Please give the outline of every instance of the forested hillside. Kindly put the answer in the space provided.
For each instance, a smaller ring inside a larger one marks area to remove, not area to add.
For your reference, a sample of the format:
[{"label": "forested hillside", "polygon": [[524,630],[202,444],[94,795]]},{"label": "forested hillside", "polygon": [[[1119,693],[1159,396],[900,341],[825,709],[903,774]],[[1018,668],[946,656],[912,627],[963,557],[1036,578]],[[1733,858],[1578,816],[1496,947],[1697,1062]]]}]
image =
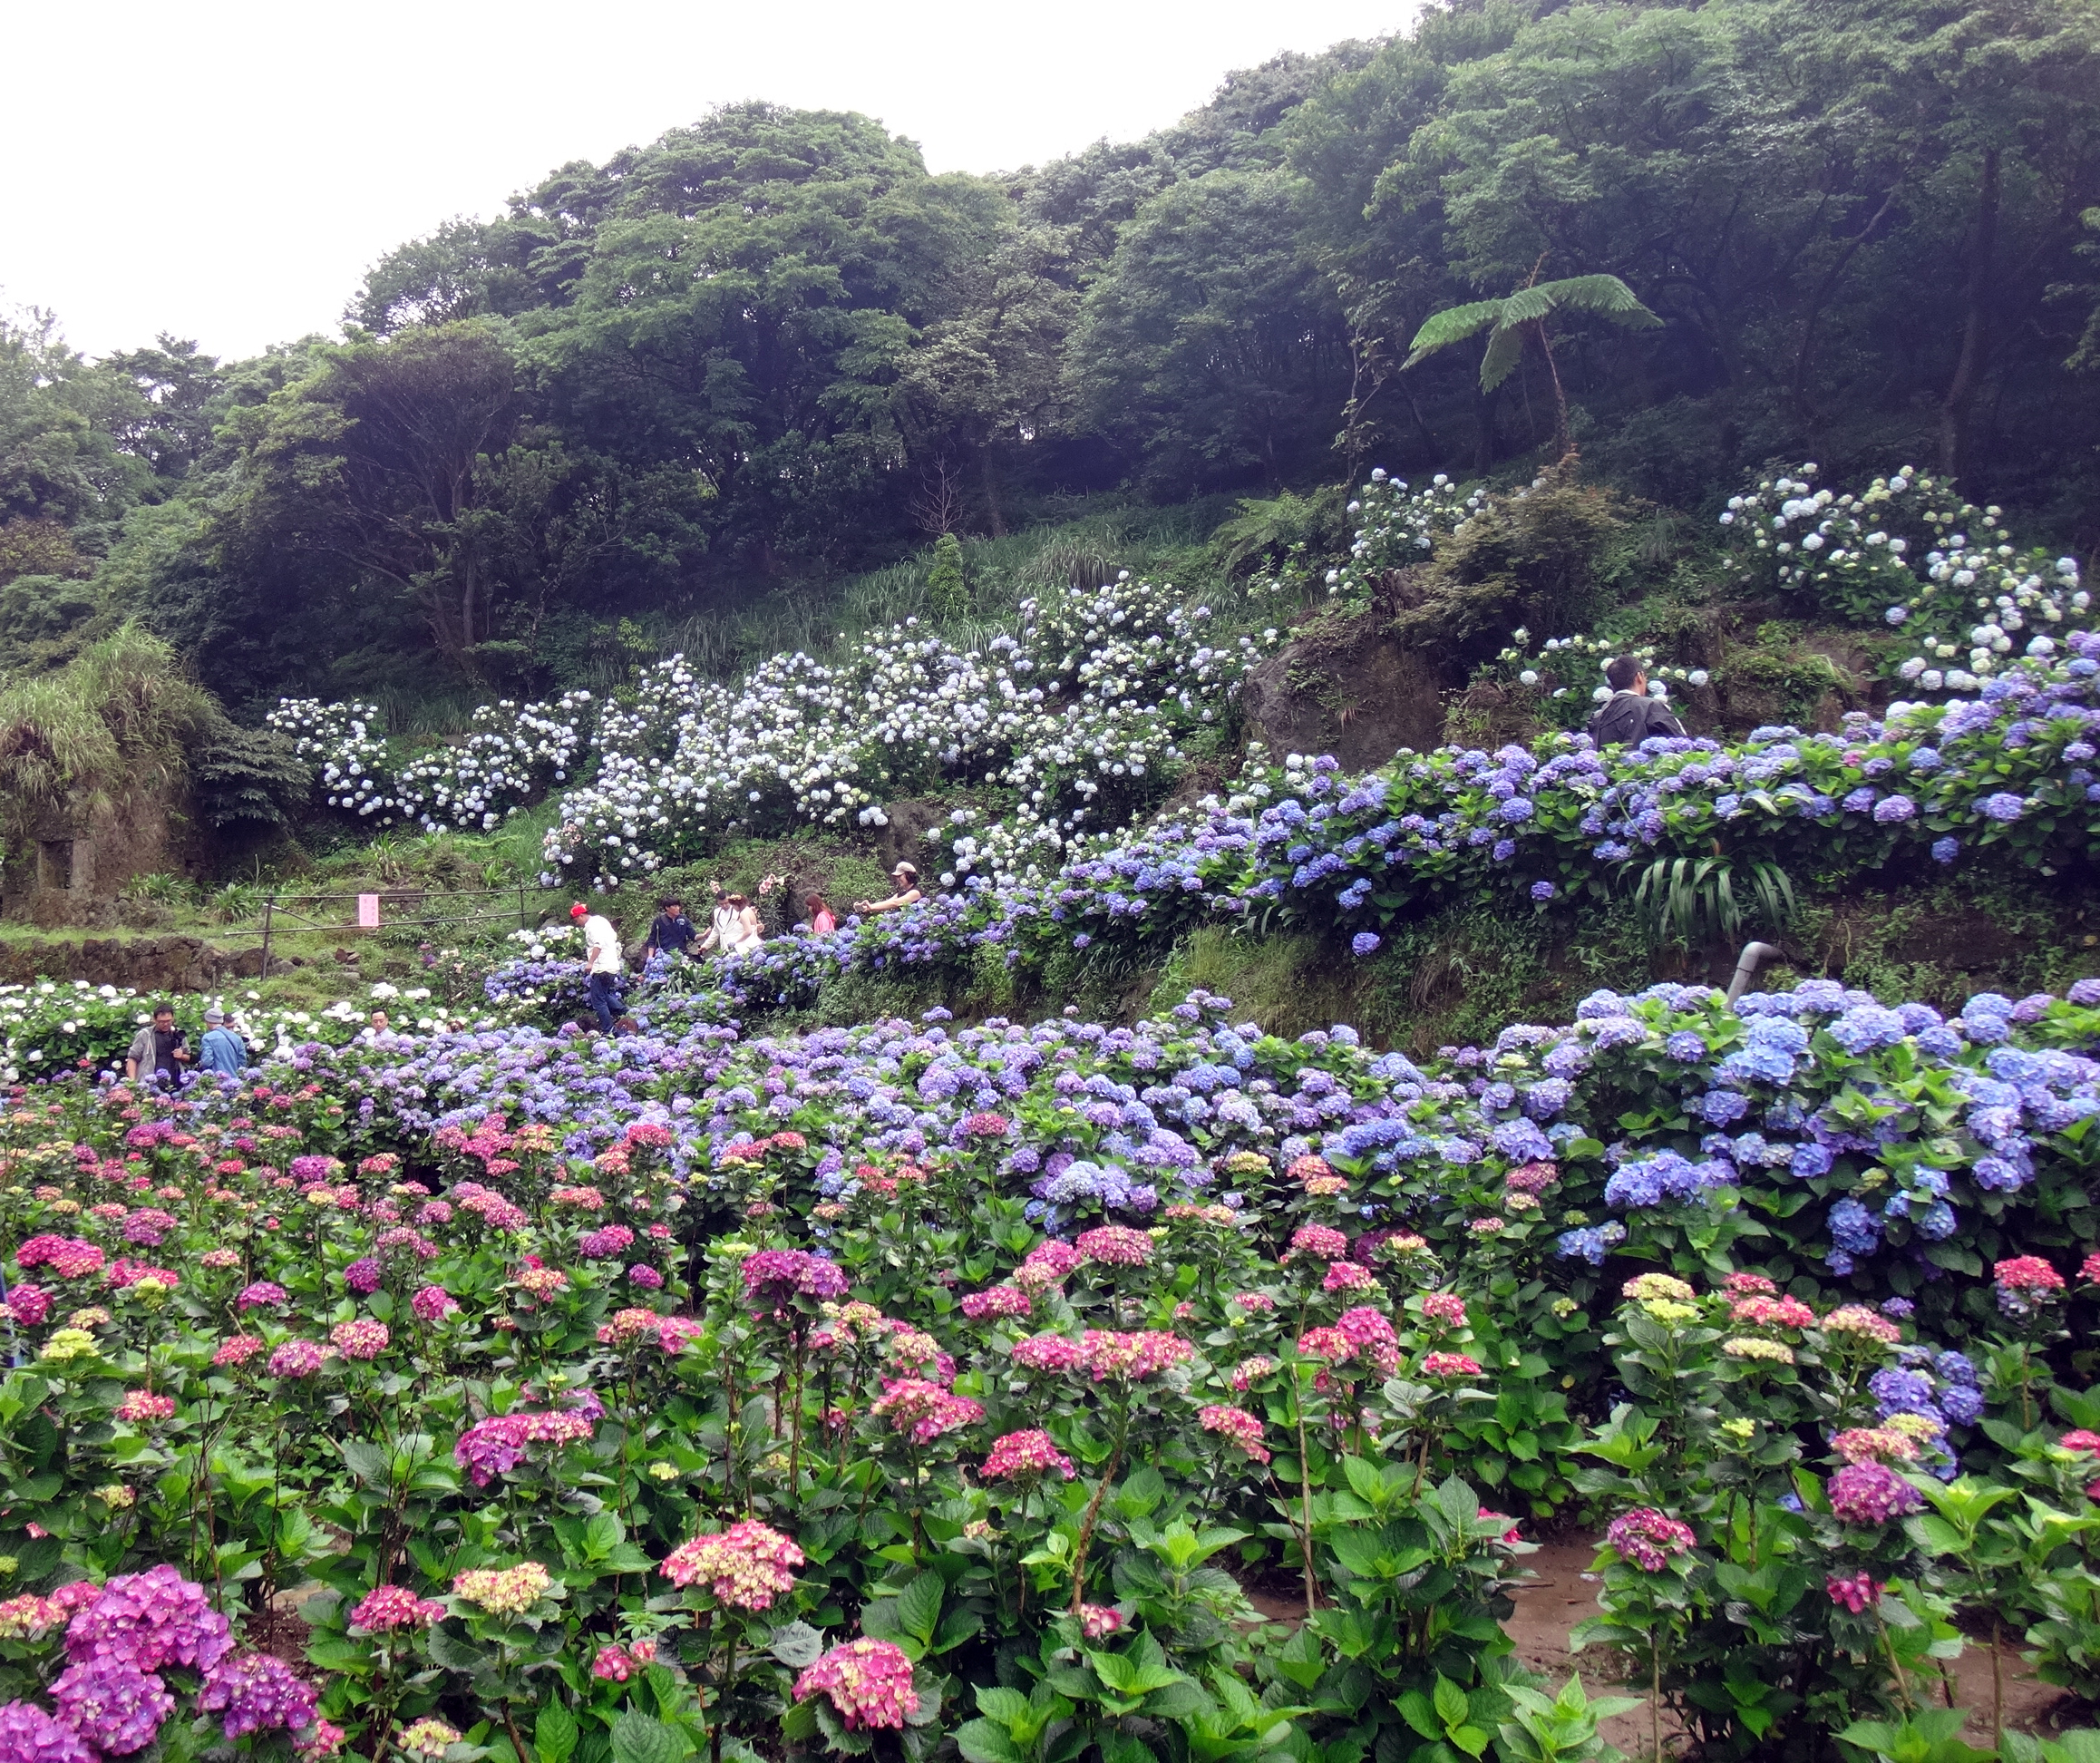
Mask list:
[{"label": "forested hillside", "polygon": [[[917,148],[864,116],[736,104],[604,162],[563,165],[482,221],[457,220],[387,255],[349,297],[342,340],[307,336],[248,362],[214,362],[177,338],[90,363],[39,317],[11,324],[0,348],[0,662],[35,667],[132,617],[170,639],[242,721],[283,695],[573,686],[609,652],[646,659],[695,619],[779,595],[822,606],[826,585],[950,531],[990,535],[1107,498],[1159,502],[1356,482],[1367,465],[1527,474],[1551,446],[1557,372],[1586,473],[1631,494],[1699,511],[1763,461],[1811,458],[1848,474],[1909,462],[1954,473],[1971,501],[2016,506],[2060,545],[2099,537],[2100,25],[2074,0],[1566,5],[1465,0],[1394,36],[1241,73],[1173,129],[1002,176],[929,175]],[[1662,322],[1636,332],[1570,314],[1489,394],[1468,346],[1400,371],[1415,331],[1435,311],[1561,278],[1616,275]]]}]

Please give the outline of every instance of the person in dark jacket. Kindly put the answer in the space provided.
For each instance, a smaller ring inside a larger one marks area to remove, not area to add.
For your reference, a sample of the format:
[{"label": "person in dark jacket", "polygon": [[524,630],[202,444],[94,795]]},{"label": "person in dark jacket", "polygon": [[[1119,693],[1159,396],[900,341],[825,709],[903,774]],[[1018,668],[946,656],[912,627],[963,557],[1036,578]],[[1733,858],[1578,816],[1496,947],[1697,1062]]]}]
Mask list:
[{"label": "person in dark jacket", "polygon": [[685,916],[682,901],[674,897],[661,901],[659,912],[653,921],[643,945],[645,959],[650,952],[659,950],[667,955],[682,955],[698,933],[694,922]]},{"label": "person in dark jacket", "polygon": [[1589,734],[1599,747],[1618,744],[1635,745],[1656,735],[1683,738],[1685,730],[1663,700],[1648,696],[1647,675],[1637,658],[1621,655],[1608,663],[1604,672],[1612,695],[1592,714],[1588,724]]}]

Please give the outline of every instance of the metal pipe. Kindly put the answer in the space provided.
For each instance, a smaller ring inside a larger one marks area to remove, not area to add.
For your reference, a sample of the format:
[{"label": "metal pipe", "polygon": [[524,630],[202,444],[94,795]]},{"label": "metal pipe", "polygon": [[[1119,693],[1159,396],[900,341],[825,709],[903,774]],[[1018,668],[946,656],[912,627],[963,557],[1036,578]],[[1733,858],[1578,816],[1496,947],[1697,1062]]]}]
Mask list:
[{"label": "metal pipe", "polygon": [[1746,989],[1759,967],[1780,957],[1783,951],[1775,946],[1761,941],[1752,941],[1744,947],[1726,993],[1726,1003],[1732,1008]]}]

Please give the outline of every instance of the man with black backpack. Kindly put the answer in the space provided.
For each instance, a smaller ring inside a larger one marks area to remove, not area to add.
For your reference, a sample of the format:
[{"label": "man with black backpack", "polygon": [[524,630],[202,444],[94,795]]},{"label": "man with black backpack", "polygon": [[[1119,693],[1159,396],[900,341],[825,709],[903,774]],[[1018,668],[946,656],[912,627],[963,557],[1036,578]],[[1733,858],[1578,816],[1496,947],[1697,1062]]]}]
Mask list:
[{"label": "man with black backpack", "polygon": [[1616,744],[1634,745],[1656,735],[1683,738],[1686,731],[1662,700],[1648,696],[1647,676],[1637,657],[1620,655],[1606,664],[1605,676],[1612,694],[1590,717],[1587,730],[1599,748]]}]

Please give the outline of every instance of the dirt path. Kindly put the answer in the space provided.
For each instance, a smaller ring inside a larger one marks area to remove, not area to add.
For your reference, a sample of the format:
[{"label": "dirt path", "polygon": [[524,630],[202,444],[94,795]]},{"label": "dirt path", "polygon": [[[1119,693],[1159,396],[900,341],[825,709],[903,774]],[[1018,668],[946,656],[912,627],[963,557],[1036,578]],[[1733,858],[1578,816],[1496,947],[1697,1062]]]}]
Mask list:
[{"label": "dirt path", "polygon": [[[1521,1561],[1532,1575],[1512,1590],[1516,1611],[1504,1626],[1522,1663],[1558,1685],[1579,1669],[1590,1693],[1646,1694],[1646,1684],[1622,1687],[1610,1683],[1611,1655],[1597,1649],[1571,1655],[1568,1640],[1574,1626],[1597,1613],[1598,1579],[1590,1571],[1598,1545],[1593,1536],[1576,1534],[1546,1544]],[[2100,1723],[2091,1712],[2054,1687],[2038,1681],[2012,1645],[2006,1646],[2003,1665],[2008,1727],[2022,1732],[2051,1732],[2062,1727]],[[1955,1703],[1968,1713],[1962,1738],[1978,1748],[1991,1747],[1992,1671],[1988,1645],[1970,1639],[1952,1669]],[[1604,1739],[1638,1759],[1648,1755],[1653,1739],[1646,1707],[1602,1724]],[[1303,1602],[1257,1593],[1251,1601],[1269,1619],[1296,1623],[1303,1615]],[[1663,1734],[1667,1749],[1683,1735],[1666,1716]]]}]

